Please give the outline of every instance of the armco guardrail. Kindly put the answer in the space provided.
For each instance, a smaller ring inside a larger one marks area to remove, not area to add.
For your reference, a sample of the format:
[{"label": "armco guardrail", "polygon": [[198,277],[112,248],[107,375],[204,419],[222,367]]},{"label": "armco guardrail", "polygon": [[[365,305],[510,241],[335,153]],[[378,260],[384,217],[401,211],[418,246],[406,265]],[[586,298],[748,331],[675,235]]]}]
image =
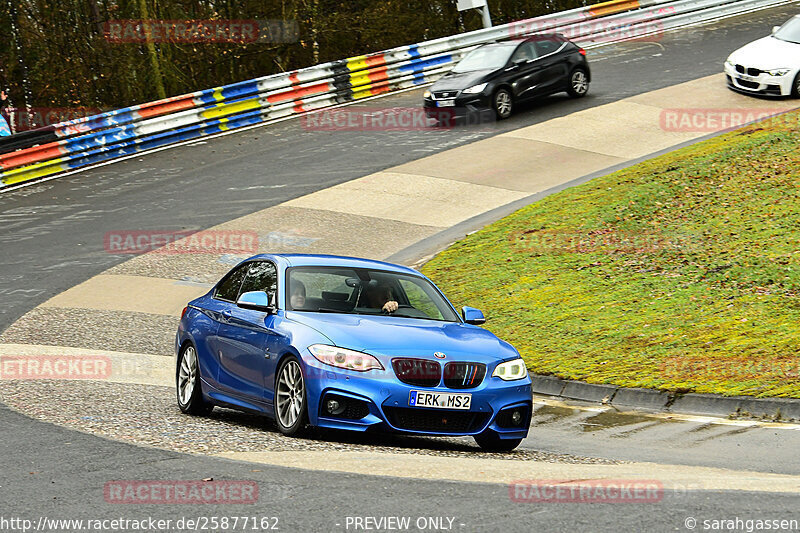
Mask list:
[{"label": "armco guardrail", "polygon": [[319,65],[292,72],[255,79],[113,111],[56,125],[47,130],[27,134],[26,139],[9,137],[0,142],[0,188],[55,175],[97,163],[236,128],[271,121],[289,116],[388,92],[429,83],[446,73],[458,59],[479,44],[557,30],[587,48],[602,42],[611,42],[756,9],[783,4],[790,0],[615,0],[604,3],[394,49]]}]

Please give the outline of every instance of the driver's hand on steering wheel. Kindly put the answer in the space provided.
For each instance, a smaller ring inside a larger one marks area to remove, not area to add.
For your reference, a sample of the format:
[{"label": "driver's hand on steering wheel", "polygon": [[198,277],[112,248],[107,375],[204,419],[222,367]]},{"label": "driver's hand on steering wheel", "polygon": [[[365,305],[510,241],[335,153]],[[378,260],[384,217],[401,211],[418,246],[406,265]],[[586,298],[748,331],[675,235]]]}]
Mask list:
[{"label": "driver's hand on steering wheel", "polygon": [[391,313],[395,312],[399,307],[399,306],[398,302],[394,301],[389,301],[384,304],[384,305],[382,309],[384,312]]}]

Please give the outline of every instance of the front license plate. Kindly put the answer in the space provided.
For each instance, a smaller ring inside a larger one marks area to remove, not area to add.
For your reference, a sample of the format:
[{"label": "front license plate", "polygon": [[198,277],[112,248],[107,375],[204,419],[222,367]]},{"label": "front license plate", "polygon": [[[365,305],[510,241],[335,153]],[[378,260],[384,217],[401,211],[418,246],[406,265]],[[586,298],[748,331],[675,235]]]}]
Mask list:
[{"label": "front license plate", "polygon": [[469,410],[471,405],[471,394],[436,393],[432,392],[411,390],[409,398],[409,406],[416,407],[436,408],[445,409],[456,409]]},{"label": "front license plate", "polygon": [[455,100],[445,100],[441,101],[436,101],[437,107],[454,107],[455,105]]},{"label": "front license plate", "polygon": [[741,75],[740,74],[739,79],[742,80],[750,82],[757,82],[758,80],[757,78],[750,76],[745,75]]}]

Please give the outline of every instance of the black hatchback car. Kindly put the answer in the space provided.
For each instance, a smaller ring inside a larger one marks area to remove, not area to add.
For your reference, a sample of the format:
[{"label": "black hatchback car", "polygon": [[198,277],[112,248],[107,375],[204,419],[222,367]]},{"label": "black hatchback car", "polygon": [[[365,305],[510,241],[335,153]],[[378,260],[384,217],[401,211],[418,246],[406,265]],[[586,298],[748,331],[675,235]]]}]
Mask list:
[{"label": "black hatchback car", "polygon": [[572,97],[583,97],[588,91],[591,76],[585,50],[558,34],[539,34],[526,39],[501,42],[484,45],[468,53],[451,71],[436,82],[424,94],[424,106],[428,117],[442,121],[453,116],[461,116],[492,109],[499,119],[509,118],[517,104],[523,101],[565,91]]}]

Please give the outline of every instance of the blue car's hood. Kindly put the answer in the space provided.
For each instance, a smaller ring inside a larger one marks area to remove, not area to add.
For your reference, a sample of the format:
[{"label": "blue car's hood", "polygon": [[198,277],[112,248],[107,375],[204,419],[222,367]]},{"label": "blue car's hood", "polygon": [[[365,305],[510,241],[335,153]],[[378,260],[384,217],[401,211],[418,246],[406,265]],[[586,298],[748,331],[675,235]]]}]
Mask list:
[{"label": "blue car's hood", "polygon": [[418,357],[432,360],[434,352],[442,352],[447,356],[445,361],[460,360],[488,363],[516,357],[517,353],[509,344],[499,340],[496,336],[484,329],[466,324],[383,316],[290,312],[288,318],[313,328],[331,339],[337,346],[377,355]]}]

